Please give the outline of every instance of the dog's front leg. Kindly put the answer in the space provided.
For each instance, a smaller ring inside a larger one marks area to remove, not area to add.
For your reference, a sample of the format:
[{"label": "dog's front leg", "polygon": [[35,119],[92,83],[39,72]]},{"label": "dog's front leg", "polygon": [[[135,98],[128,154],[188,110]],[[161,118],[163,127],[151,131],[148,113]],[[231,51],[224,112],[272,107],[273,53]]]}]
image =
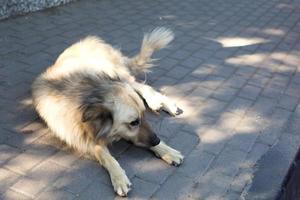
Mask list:
[{"label": "dog's front leg", "polygon": [[179,114],[182,112],[181,111],[173,101],[166,96],[155,90],[151,87],[147,85],[140,83],[136,82],[132,82],[134,83],[131,83],[132,87],[143,97],[147,104],[150,109],[156,112],[162,109],[166,111],[170,114],[174,116]]},{"label": "dog's front leg", "polygon": [[95,156],[100,163],[108,172],[110,176],[112,184],[116,193],[121,196],[127,196],[127,194],[130,190],[131,183],[130,182],[125,172],[121,167],[117,161],[115,159],[110,153],[107,147],[100,145],[96,145],[94,149],[94,152]]},{"label": "dog's front leg", "polygon": [[184,156],[178,151],[172,148],[167,145],[162,141],[159,141],[161,142],[157,145],[150,148],[156,155],[168,163],[168,164],[176,166],[180,165],[183,161]]}]

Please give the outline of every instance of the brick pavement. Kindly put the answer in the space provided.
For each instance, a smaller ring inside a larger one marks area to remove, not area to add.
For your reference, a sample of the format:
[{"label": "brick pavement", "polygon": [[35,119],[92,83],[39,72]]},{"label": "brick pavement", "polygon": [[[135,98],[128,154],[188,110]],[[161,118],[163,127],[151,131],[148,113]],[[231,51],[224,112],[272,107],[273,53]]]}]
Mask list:
[{"label": "brick pavement", "polygon": [[260,0],[247,1],[231,0],[188,0],[184,1],[176,0],[138,1],[88,0],[73,3],[60,7],[0,21],[0,191],[0,199],[119,199],[113,192],[108,175],[95,161],[85,159],[65,148],[63,144],[51,136],[30,105],[30,85],[34,77],[50,65],[64,48],[86,35],[99,35],[108,42],[120,48],[125,54],[132,55],[138,51],[143,32],[158,26],[172,27],[176,35],[176,39],[169,48],[157,53],[155,57],[160,59],[159,64],[147,78],[147,82],[174,98],[185,112],[177,118],[171,118],[164,115],[160,117],[149,117],[155,129],[169,144],[182,151],[186,158],[184,164],[178,168],[172,167],[157,159],[149,152],[135,147],[123,141],[111,146],[111,150],[127,173],[133,184],[133,189],[129,194],[129,199],[207,199],[211,200],[238,199],[273,199],[279,190],[286,171],[299,146],[300,96],[300,1]]}]

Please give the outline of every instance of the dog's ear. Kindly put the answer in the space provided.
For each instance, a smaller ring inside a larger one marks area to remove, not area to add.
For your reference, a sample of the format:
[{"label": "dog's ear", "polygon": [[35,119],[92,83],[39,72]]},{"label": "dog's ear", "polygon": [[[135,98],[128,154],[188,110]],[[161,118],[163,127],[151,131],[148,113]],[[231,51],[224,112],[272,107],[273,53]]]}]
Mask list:
[{"label": "dog's ear", "polygon": [[93,103],[95,104],[88,103],[90,104],[84,105],[82,107],[82,122],[86,122],[95,120],[97,121],[97,125],[94,125],[98,127],[99,128],[96,128],[97,133],[94,134],[96,134],[96,138],[98,138],[102,136],[107,135],[110,131],[113,124],[113,116],[110,110],[109,110],[102,105],[98,103]]}]

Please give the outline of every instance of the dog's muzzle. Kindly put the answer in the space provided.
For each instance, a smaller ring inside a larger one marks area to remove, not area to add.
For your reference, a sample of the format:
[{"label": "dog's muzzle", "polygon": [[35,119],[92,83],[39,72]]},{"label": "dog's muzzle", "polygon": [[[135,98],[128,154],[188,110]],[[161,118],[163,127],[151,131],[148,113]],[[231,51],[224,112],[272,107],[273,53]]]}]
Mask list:
[{"label": "dog's muzzle", "polygon": [[159,144],[160,142],[159,136],[158,138],[157,136],[154,132],[152,135],[151,133],[150,140],[150,144],[151,146],[155,146]]}]

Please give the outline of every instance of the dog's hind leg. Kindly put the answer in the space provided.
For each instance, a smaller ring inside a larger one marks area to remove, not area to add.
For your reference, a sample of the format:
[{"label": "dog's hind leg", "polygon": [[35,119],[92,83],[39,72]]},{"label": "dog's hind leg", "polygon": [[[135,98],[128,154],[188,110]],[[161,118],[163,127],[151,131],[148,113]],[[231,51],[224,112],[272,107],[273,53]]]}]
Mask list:
[{"label": "dog's hind leg", "polygon": [[162,110],[166,111],[167,112],[171,115],[174,116],[178,115],[182,113],[182,110],[179,108],[177,106],[173,101],[166,96],[155,90],[151,87],[151,86],[136,82],[131,83],[131,85],[143,98],[146,102],[149,108],[154,111],[156,112]]},{"label": "dog's hind leg", "polygon": [[100,163],[108,172],[110,176],[112,184],[116,193],[121,196],[127,196],[127,194],[130,190],[131,183],[130,182],[125,172],[121,167],[117,161],[115,159],[110,153],[106,146],[98,145],[97,144],[94,148],[93,152],[96,158]]},{"label": "dog's hind leg", "polygon": [[178,151],[170,147],[163,142],[161,141],[158,145],[151,147],[150,150],[151,150],[159,157],[168,163],[168,164],[176,166],[180,165],[183,161],[184,156]]}]

